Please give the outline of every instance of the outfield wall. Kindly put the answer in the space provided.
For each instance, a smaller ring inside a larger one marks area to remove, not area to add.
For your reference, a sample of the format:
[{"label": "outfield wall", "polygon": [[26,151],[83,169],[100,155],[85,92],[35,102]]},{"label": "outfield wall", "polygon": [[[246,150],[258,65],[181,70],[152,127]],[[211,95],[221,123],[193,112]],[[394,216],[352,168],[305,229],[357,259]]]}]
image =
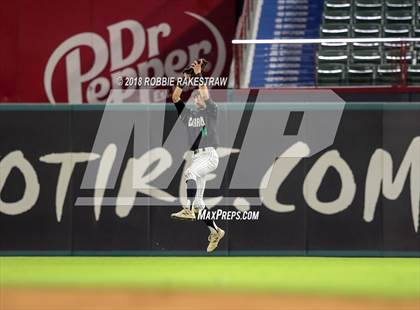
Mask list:
[{"label": "outfield wall", "polygon": [[[347,103],[344,108],[333,144],[308,158],[284,160],[269,181],[268,188],[231,189],[215,186],[217,178],[209,182],[205,197],[241,197],[251,205],[249,210],[260,210],[258,221],[218,221],[227,233],[215,255],[333,255],[356,256],[420,256],[419,210],[420,186],[420,103],[368,104]],[[127,203],[117,208],[111,198],[120,195],[124,176],[129,158],[133,157],[134,132],[121,159],[121,168],[115,174],[115,186],[103,191],[83,185],[88,155],[92,150],[104,112],[104,106],[77,106],[1,105],[0,110],[0,255],[204,255],[208,231],[204,224],[174,221],[168,215],[179,208],[176,201],[169,206],[144,204],[130,208]],[[184,166],[180,166],[164,193],[169,197],[177,197],[182,190],[180,183]],[[147,110],[134,108],[117,108],[109,113],[128,113],[151,121],[155,112],[150,106]],[[326,115],[335,109],[331,106],[294,108],[289,106],[282,112],[317,110]],[[218,175],[223,175],[221,169],[229,170],[229,156],[220,158]],[[164,112],[168,125],[176,119],[175,111],[170,108]],[[224,210],[235,210],[235,206],[219,204],[215,207]],[[95,208],[92,196],[106,197]],[[103,153],[90,160],[100,166]],[[253,205],[256,196],[264,200],[263,205]],[[148,197],[138,192],[137,198]],[[171,130],[165,128],[164,137]],[[148,168],[156,169],[156,162]],[[246,203],[237,208],[244,210]]]}]

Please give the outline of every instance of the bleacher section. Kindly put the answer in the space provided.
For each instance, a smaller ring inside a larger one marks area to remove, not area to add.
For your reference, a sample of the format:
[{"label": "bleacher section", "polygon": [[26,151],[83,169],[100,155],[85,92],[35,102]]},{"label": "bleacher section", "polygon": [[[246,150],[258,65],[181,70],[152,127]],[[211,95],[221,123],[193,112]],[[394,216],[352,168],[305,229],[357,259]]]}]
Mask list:
[{"label": "bleacher section", "polygon": [[[258,44],[251,47],[247,63],[243,67],[247,73],[242,84],[246,87],[275,87],[353,85],[420,85],[420,42],[403,43],[399,42],[368,42],[308,44]],[[248,34],[251,38],[262,39],[342,38],[393,38],[420,37],[420,0],[251,0],[257,8],[256,20],[256,30],[254,35]]]},{"label": "bleacher section", "polygon": [[[252,59],[252,66],[250,74],[249,87],[255,87],[303,86],[313,86],[315,82],[315,65],[316,45],[284,45],[274,44],[272,45],[256,45]],[[256,39],[313,38],[319,37],[319,29],[322,17],[324,0],[258,0],[257,4],[262,2],[262,6]]]},{"label": "bleacher section", "polygon": [[[416,64],[420,58],[420,44],[415,43],[387,42],[384,43],[321,44],[317,52],[317,84],[321,86],[338,85],[373,85],[396,84],[403,82],[402,79],[406,79],[409,84],[418,84],[420,80],[420,66]],[[367,37],[372,38],[381,37],[388,38],[420,37],[420,1],[412,0],[325,0],[320,34],[321,38],[360,38]],[[400,73],[407,72],[407,77]]]}]

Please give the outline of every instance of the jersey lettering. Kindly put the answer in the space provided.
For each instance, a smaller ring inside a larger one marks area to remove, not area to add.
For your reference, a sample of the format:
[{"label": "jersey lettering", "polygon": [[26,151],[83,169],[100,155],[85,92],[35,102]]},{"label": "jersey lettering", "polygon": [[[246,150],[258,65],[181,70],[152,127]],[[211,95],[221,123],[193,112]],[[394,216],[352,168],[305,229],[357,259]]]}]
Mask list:
[{"label": "jersey lettering", "polygon": [[190,117],[188,123],[188,127],[201,127],[205,126],[205,122],[202,116],[198,117]]}]

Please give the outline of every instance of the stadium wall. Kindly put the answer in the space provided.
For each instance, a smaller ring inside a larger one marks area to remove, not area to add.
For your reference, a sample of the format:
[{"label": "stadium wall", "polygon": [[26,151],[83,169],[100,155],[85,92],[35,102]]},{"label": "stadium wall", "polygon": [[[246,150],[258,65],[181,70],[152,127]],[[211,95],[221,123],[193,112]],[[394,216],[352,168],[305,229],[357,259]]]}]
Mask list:
[{"label": "stadium wall", "polygon": [[[333,144],[324,150],[291,166],[283,181],[275,172],[270,183],[275,193],[270,195],[258,188],[230,190],[226,188],[208,189],[206,196],[215,197],[219,195],[247,198],[258,196],[264,201],[263,205],[251,205],[250,210],[260,210],[259,219],[255,221],[219,221],[220,226],[227,230],[227,235],[215,255],[316,255],[339,256],[420,256],[419,212],[420,188],[420,107],[418,103],[406,101],[392,104],[379,102],[363,104],[346,103]],[[104,105],[0,105],[0,235],[0,255],[203,255],[208,231],[204,224],[173,221],[169,215],[180,207],[174,206],[153,206],[145,204],[134,208],[117,208],[111,203],[96,207],[92,204],[74,205],[80,197],[87,199],[98,194],[95,189],[82,187],[88,159],[104,112]],[[132,154],[133,137],[122,159],[122,169],[117,174],[115,188],[106,190],[106,197],[118,197],[125,168]],[[182,174],[180,169],[165,192],[176,198],[181,191],[179,183]],[[309,194],[305,185],[320,183],[314,196]],[[167,110],[168,121],[176,119],[175,111]],[[141,111],[149,119],[153,119],[153,110]],[[220,206],[221,210],[233,210],[234,206]]]}]

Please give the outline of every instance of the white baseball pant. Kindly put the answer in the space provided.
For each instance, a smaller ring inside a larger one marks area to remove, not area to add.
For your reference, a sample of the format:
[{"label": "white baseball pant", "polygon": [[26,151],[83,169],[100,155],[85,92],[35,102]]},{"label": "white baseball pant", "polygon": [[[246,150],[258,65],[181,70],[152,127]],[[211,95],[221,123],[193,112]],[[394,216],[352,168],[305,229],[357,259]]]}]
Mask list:
[{"label": "white baseball pant", "polygon": [[206,147],[205,150],[200,149],[198,153],[194,154],[193,153],[191,166],[186,170],[185,174],[186,180],[195,180],[196,184],[196,193],[195,198],[192,205],[195,208],[204,209],[205,205],[203,197],[206,183],[206,176],[216,169],[220,160],[216,151],[213,147]]}]

